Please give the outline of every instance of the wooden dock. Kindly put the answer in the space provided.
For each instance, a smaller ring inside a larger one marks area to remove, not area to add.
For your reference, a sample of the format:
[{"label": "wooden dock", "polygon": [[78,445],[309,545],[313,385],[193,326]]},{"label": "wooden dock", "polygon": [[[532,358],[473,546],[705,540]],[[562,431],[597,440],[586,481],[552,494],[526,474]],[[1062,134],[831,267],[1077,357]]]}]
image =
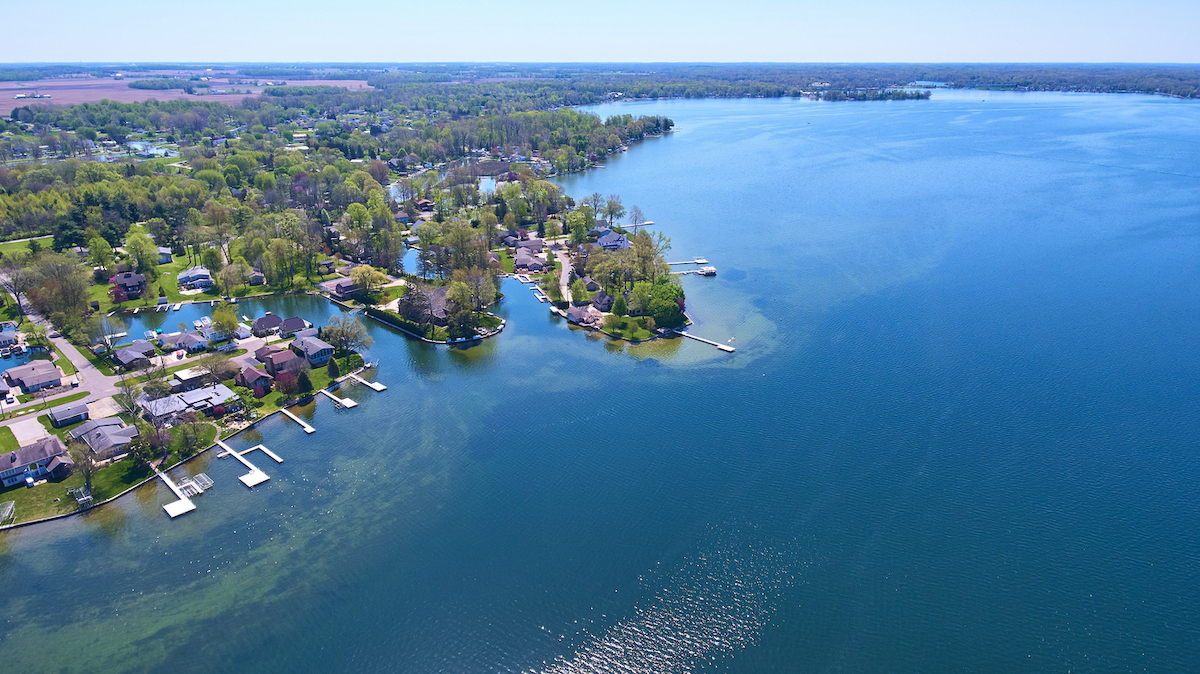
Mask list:
[{"label": "wooden dock", "polygon": [[351,373],[348,377],[360,383],[369,387],[378,392],[381,392],[387,389],[387,386],[377,382],[372,382],[365,380],[355,373]]},{"label": "wooden dock", "polygon": [[282,464],[282,459],[272,453],[262,445],[257,446],[241,453],[237,452],[221,441],[217,439],[216,443],[226,452],[218,456],[232,456],[245,466],[250,471],[238,479],[248,487],[252,488],[257,485],[269,480],[269,476],[259,469],[246,459],[243,455],[259,448],[278,462]]},{"label": "wooden dock", "polygon": [[338,405],[345,408],[352,408],[357,406],[356,402],[348,398],[339,398],[329,391],[325,389],[321,389],[320,392],[334,401]]},{"label": "wooden dock", "polygon": [[735,348],[727,344],[723,344],[696,336],[686,331],[679,330],[675,330],[676,334],[714,346],[725,352],[734,352]]},{"label": "wooden dock", "polygon": [[693,264],[700,265],[704,265],[709,264],[707,260],[703,258],[695,258],[690,261],[686,261],[668,262],[668,265],[689,265]]},{"label": "wooden dock", "polygon": [[315,428],[310,425],[285,408],[280,410],[284,415],[290,418],[302,426],[302,427],[307,434],[311,434],[315,432]]},{"label": "wooden dock", "polygon": [[193,511],[196,507],[187,496],[166,474],[155,468],[156,473],[176,496],[178,500],[164,505],[163,508],[172,519],[180,515]]}]

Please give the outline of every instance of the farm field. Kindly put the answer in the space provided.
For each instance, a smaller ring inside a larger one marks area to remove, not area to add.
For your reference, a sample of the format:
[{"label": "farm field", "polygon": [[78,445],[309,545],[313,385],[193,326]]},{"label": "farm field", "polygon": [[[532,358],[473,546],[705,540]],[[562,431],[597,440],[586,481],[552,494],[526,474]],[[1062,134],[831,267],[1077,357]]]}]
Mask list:
[{"label": "farm field", "polygon": [[[263,88],[242,84],[229,84],[219,79],[212,80],[215,88],[236,88],[240,90],[251,90],[252,94],[205,95],[189,95],[180,90],[148,90],[128,88],[128,82],[139,77],[131,76],[123,81],[104,78],[60,78],[21,82],[0,82],[0,115],[7,115],[17,107],[37,103],[62,105],[97,102],[102,99],[124,102],[138,102],[152,99],[163,100],[178,100],[215,101],[234,105],[245,98],[260,94]],[[352,89],[365,89],[370,88],[363,80],[293,80],[288,83],[295,86],[340,86]],[[16,94],[31,94],[35,91],[52,97],[48,99],[13,99]]]}]

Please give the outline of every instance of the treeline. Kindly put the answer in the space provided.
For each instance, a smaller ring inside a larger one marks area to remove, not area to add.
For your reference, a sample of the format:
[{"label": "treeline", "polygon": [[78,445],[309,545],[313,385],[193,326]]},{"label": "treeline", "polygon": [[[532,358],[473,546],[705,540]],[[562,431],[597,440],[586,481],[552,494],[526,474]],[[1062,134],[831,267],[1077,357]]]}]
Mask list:
[{"label": "treeline", "polygon": [[127,83],[129,88],[147,90],[161,90],[184,89],[188,87],[191,83],[186,80],[171,78],[153,78],[151,79],[134,80]]},{"label": "treeline", "polygon": [[898,100],[928,100],[931,96],[931,91],[910,91],[899,89],[890,89],[886,90],[854,91],[832,90],[821,93],[821,100],[832,101],[875,101]]}]

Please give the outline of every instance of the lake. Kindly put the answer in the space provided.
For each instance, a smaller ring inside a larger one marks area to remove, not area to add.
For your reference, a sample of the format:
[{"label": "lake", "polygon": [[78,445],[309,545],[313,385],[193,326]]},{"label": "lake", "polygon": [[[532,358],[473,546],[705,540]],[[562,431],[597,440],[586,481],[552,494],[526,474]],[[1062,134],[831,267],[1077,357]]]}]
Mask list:
[{"label": "lake", "polygon": [[504,282],[503,335],[466,350],[430,347],[370,323],[382,394],[354,384],[342,390],[360,406],[340,411],[323,399],[299,411],[318,430],[309,437],[295,423],[276,416],[230,443],[241,449],[263,442],[285,462],[248,455],[272,480],[251,491],[237,482],[241,466],[208,453],[174,473],[206,472],[217,483],[191,513],[171,522],[160,506],[173,498],[158,483],[85,516],[0,534],[0,638],[10,671],[681,672],[1191,670],[1200,659],[1198,553],[1200,258],[1200,106],[1154,97],[937,91],[929,102],[839,103],[781,100],[666,101],[598,106],[596,113],[664,114],[676,120],[676,132],[636,145],[598,170],[559,179],[572,196],[618,193],[672,238],[671,259],[707,258],[720,272],[716,278],[682,277],[695,334],[738,347],[733,355],[694,341],[672,340],[630,348],[567,327],[515,280]]}]

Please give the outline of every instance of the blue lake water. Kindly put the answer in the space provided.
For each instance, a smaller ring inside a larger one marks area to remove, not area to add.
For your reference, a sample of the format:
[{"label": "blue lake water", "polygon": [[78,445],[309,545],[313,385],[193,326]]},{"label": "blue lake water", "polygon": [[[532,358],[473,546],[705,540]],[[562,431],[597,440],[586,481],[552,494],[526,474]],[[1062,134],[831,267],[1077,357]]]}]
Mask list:
[{"label": "blue lake water", "polygon": [[[286,462],[249,455],[272,479],[251,492],[236,481],[241,466],[208,454],[178,472],[207,472],[217,483],[192,513],[171,522],[160,508],[171,496],[158,484],[86,516],[0,535],[0,638],[10,671],[683,672],[1192,670],[1200,657],[1198,377],[1200,320],[1200,106],[1166,98],[938,91],[930,101],[831,104],[805,101],[668,101],[599,107],[597,113],[668,114],[678,131],[636,146],[600,170],[560,180],[572,195],[620,193],[673,239],[672,258],[706,257],[720,272],[716,278],[683,277],[695,334],[738,346],[735,355],[679,339],[628,349],[568,328],[517,282],[504,283],[506,332],[470,350],[435,349],[371,324],[385,393],[347,386],[359,408],[338,411],[322,400],[302,410],[317,433],[276,417],[234,441],[239,448],[263,442]],[[328,306],[303,307],[322,321]]]}]

